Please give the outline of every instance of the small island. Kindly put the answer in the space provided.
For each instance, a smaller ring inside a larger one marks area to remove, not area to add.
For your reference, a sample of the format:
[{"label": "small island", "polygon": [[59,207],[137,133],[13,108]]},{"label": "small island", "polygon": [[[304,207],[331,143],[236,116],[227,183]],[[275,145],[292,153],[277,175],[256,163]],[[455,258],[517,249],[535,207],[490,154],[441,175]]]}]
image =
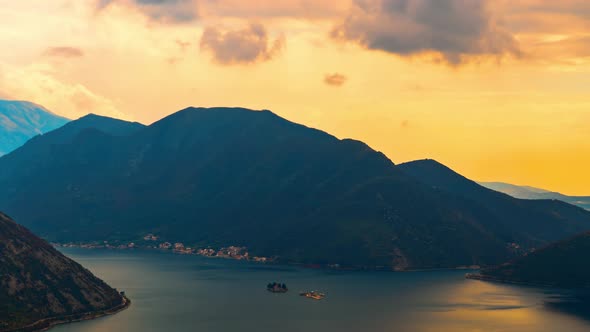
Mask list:
[{"label": "small island", "polygon": [[317,291],[310,291],[306,292],[301,292],[300,295],[309,299],[318,300],[322,300],[326,295]]},{"label": "small island", "polygon": [[270,283],[267,285],[267,289],[269,292],[276,293],[284,293],[288,292],[288,290],[287,286],[283,283],[282,283],[272,282],[274,283]]}]

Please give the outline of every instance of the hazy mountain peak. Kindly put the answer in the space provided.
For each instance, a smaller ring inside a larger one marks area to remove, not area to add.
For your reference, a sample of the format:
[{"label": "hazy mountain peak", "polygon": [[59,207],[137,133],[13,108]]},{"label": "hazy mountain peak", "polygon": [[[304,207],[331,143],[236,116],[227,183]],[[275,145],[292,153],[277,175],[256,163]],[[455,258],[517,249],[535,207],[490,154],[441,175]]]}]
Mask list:
[{"label": "hazy mountain peak", "polygon": [[552,193],[551,191],[530,186],[520,185],[515,185],[507,183],[501,182],[478,182],[482,185],[491,189],[503,192],[510,194],[511,192],[516,193],[520,192],[535,193]]},{"label": "hazy mountain peak", "polygon": [[70,120],[53,113],[41,106],[27,101],[20,101],[0,100],[0,156],[4,154],[8,153],[21,146],[27,141],[34,136],[46,133],[62,126]]},{"label": "hazy mountain peak", "polygon": [[11,107],[17,108],[19,107],[23,107],[27,109],[39,110],[49,114],[54,115],[58,117],[65,118],[65,117],[60,116],[40,105],[29,101],[19,100],[8,100],[0,99],[0,106],[4,110]]},{"label": "hazy mountain peak", "polygon": [[590,196],[570,196],[548,190],[527,186],[522,186],[499,182],[480,182],[481,185],[496,191],[502,192],[511,196],[522,199],[533,199],[537,200],[542,199],[550,199],[563,201],[575,205],[579,206],[590,211]]}]

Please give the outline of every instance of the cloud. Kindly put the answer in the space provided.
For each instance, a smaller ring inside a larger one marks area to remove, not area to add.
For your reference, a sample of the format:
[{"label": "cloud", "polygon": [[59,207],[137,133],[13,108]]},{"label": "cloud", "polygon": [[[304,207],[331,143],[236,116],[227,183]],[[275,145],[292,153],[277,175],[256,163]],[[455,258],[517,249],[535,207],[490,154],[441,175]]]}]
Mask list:
[{"label": "cloud", "polygon": [[410,56],[435,52],[444,61],[451,64],[460,64],[472,56],[501,56],[507,54],[520,55],[518,41],[501,26],[489,7],[488,0],[354,0],[354,6],[346,18],[333,29],[332,36],[336,39],[355,42],[369,49],[380,50],[402,56]]},{"label": "cloud", "polygon": [[176,43],[182,51],[186,51],[187,48],[191,46],[191,44],[192,43],[181,40],[179,40],[177,38]]},{"label": "cloud", "polygon": [[201,37],[200,46],[202,50],[211,52],[215,61],[221,64],[227,65],[238,64],[247,64],[266,61],[270,60],[284,48],[285,42],[284,35],[271,42],[265,27],[260,24],[251,24],[247,27],[242,29],[225,31],[215,27],[209,27],[205,29]]},{"label": "cloud", "polygon": [[136,9],[151,19],[156,21],[168,23],[184,23],[193,21],[199,17],[198,7],[196,1],[192,0],[98,0],[97,7],[100,10],[104,9],[111,5],[115,4]]},{"label": "cloud", "polygon": [[347,79],[347,77],[343,75],[338,73],[333,73],[335,74],[326,74],[324,78],[324,83],[328,84],[327,85],[339,87],[346,83]]},{"label": "cloud", "polygon": [[518,2],[508,3],[513,12],[525,12],[532,13],[536,12],[562,14],[579,16],[590,20],[590,3],[586,0],[562,0],[558,1],[550,0],[519,0]]},{"label": "cloud", "polygon": [[83,85],[64,82],[58,79],[53,75],[51,66],[44,64],[34,64],[24,67],[17,67],[6,64],[0,62],[0,90],[5,97],[12,99],[25,100],[40,104],[61,115],[71,118],[76,118],[89,113],[93,113],[120,118],[129,118],[119,111],[111,100],[93,92]]},{"label": "cloud", "polygon": [[46,56],[51,57],[72,58],[76,58],[83,57],[85,53],[81,49],[73,47],[59,46],[61,47],[50,47],[45,50],[43,54]]},{"label": "cloud", "polygon": [[350,6],[349,0],[278,0],[200,0],[199,4],[204,16],[231,17],[254,19],[277,18],[318,19],[329,19],[344,15]]},{"label": "cloud", "polygon": [[327,0],[210,0],[94,0],[96,9],[103,9],[114,4],[137,9],[152,18],[158,20],[165,18],[169,21],[181,22],[190,21],[200,17],[213,18],[235,18],[251,20],[255,19],[280,18],[313,19],[322,19],[339,17],[345,14],[350,5],[350,0],[339,1]]},{"label": "cloud", "polygon": [[576,34],[589,32],[588,23],[590,20],[590,3],[586,0],[562,0],[558,1],[540,0],[520,0],[507,4],[502,8],[505,13],[504,20],[507,26],[513,31],[517,33],[540,34]]}]

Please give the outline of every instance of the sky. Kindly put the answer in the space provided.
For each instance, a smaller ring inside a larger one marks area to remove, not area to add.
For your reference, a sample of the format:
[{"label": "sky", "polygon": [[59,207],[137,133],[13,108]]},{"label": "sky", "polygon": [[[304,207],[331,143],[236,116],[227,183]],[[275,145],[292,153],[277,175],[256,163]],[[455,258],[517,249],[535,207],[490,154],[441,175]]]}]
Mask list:
[{"label": "sky", "polygon": [[289,120],[321,129],[338,137],[359,139],[385,154],[396,163],[425,158],[436,159],[468,177],[480,181],[501,181],[535,186],[574,195],[590,195],[590,1],[581,0],[154,0],[0,0],[0,98],[32,101],[72,120],[91,112],[148,124],[188,106],[238,106],[256,109],[268,109]]}]

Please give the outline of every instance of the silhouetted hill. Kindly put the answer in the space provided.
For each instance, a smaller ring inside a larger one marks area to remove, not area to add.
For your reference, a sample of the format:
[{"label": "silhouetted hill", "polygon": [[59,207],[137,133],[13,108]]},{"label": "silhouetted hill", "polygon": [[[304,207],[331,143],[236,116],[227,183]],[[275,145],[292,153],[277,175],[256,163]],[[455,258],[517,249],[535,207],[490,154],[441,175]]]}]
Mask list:
[{"label": "silhouetted hill", "polygon": [[484,210],[489,217],[485,222],[487,228],[491,228],[498,234],[505,234],[520,246],[524,248],[531,248],[543,246],[550,242],[562,239],[588,229],[588,212],[578,207],[554,200],[526,200],[518,199],[484,187],[466,178],[434,160],[420,160],[399,165],[400,169],[436,190],[453,194],[469,200],[475,205]]},{"label": "silhouetted hill", "polygon": [[479,182],[481,185],[493,190],[505,193],[516,198],[525,199],[553,199],[563,201],[570,204],[579,206],[587,210],[590,210],[590,196],[568,196],[557,192],[553,192],[528,186],[520,186],[499,182]]},{"label": "silhouetted hill", "polygon": [[35,136],[45,133],[62,126],[70,120],[56,115],[38,105],[29,102],[0,100],[0,156],[6,154],[23,145],[26,141]]},{"label": "silhouetted hill", "polygon": [[[268,111],[253,111],[236,108],[188,108],[124,137],[111,135],[96,129],[80,130],[71,141],[52,145],[43,158],[31,158],[32,144],[28,144],[0,161],[0,205],[36,232],[56,241],[138,240],[148,233],[157,234],[162,240],[181,241],[193,247],[248,246],[251,255],[278,256],[280,261],[393,268],[397,269],[451,267],[476,264],[498,264],[516,254],[506,244],[534,234],[537,242],[551,241],[562,234],[571,235],[590,226],[590,212],[570,213],[567,205],[554,208],[560,215],[543,219],[533,226],[529,222],[521,226],[502,222],[486,208],[470,199],[425,185],[399,169],[387,158],[360,141],[340,140],[326,133],[287,121]],[[556,233],[545,232],[546,228],[553,229],[561,227]],[[37,139],[39,145],[46,140],[43,136]]]},{"label": "silhouetted hill", "polygon": [[[114,290],[81,266],[58,252],[51,246],[11,220],[5,215],[0,212],[0,331],[19,329],[24,332],[26,326],[44,319],[56,318],[63,318],[67,321],[66,316],[73,315],[80,318],[83,314],[90,313],[98,315],[103,311],[115,308],[123,303],[123,298]],[[39,330],[48,327],[52,320],[48,320],[36,326],[33,330]]]},{"label": "silhouetted hill", "polygon": [[53,131],[42,136],[33,138],[31,141],[40,141],[44,145],[69,143],[72,140],[82,132],[88,130],[97,130],[109,135],[116,136],[128,136],[145,127],[144,125],[136,122],[129,122],[117,119],[91,114],[89,114],[74,121],[69,122],[57,131]]},{"label": "silhouetted hill", "polygon": [[[3,170],[0,174],[0,183],[2,183],[2,179],[13,175],[18,174],[25,176],[39,171],[43,172],[45,165],[59,163],[67,159],[55,160],[56,152],[75,141],[92,135],[103,136],[103,138],[129,136],[146,126],[135,122],[129,122],[112,118],[89,114],[66,124],[58,129],[42,135],[35,136],[25,143],[23,147],[16,150],[13,153],[0,157],[1,162],[3,166]],[[92,158],[101,158],[100,151],[94,151],[90,150],[86,152],[94,157]],[[42,176],[46,178],[54,173],[38,173]],[[60,174],[59,170],[54,176]],[[34,182],[29,184],[36,185]],[[26,182],[22,185],[27,185]]]},{"label": "silhouetted hill", "polygon": [[584,233],[573,238],[553,244],[510,262],[497,267],[482,270],[480,275],[475,277],[496,281],[521,283],[537,285],[565,287],[590,287],[590,266],[588,263],[587,258],[590,253],[590,233]]},{"label": "silhouetted hill", "polygon": [[145,127],[144,125],[137,122],[130,122],[103,116],[93,114],[89,114],[65,125],[61,130],[49,134],[53,143],[63,143],[73,139],[77,135],[81,132],[87,129],[95,129],[114,136],[128,136]]}]

